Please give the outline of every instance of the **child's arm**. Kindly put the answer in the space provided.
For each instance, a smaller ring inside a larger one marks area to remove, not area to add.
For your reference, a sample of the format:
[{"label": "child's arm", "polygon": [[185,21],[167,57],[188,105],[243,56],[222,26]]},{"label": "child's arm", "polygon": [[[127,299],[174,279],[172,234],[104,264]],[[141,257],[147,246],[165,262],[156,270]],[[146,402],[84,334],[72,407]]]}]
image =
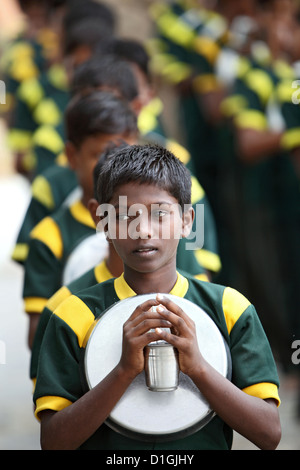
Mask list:
[{"label": "child's arm", "polygon": [[214,369],[201,355],[201,345],[198,346],[194,322],[173,302],[163,297],[158,300],[166,308],[158,307],[157,309],[161,315],[173,325],[172,332],[160,331],[160,338],[166,340],[178,349],[180,369],[191,378],[217,414],[231,427],[262,449],[276,449],[281,437],[281,427],[276,403],[273,399],[265,400],[246,394]]},{"label": "child's arm", "polygon": [[159,313],[152,311],[151,307],[159,303],[155,300],[148,300],[135,309],[128,321],[124,324],[123,333],[123,347],[122,356],[118,365],[108,375],[105,379],[75,402],[58,412],[49,410],[43,411],[39,414],[41,421],[41,444],[43,449],[66,449],[70,450],[76,449],[84,442],[101,426],[133,380],[144,368],[144,347],[150,342],[158,339],[159,333],[148,330],[160,327],[171,327],[170,323],[162,318]]}]

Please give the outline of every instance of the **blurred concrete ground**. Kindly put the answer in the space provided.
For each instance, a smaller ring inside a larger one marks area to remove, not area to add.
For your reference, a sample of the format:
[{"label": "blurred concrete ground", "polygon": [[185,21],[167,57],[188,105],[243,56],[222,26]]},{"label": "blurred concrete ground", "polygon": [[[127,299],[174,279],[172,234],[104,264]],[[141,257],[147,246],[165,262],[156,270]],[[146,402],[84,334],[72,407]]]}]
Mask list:
[{"label": "blurred concrete ground", "polygon": [[[0,260],[0,399],[0,450],[39,450],[39,425],[33,416],[31,394],[31,383],[29,379],[29,353],[26,342],[27,334],[27,319],[23,311],[21,296],[22,292],[23,272],[21,267],[10,261],[9,257],[21,221],[29,200],[29,186],[23,178],[10,172],[5,172],[0,178],[0,203],[1,227]],[[278,449],[285,450],[300,450],[300,422],[296,422],[295,417],[296,396],[294,382],[292,378],[283,377],[280,393],[283,404],[279,407],[282,425],[283,437]],[[235,435],[234,449],[243,449],[248,450],[257,448],[239,435]]]}]

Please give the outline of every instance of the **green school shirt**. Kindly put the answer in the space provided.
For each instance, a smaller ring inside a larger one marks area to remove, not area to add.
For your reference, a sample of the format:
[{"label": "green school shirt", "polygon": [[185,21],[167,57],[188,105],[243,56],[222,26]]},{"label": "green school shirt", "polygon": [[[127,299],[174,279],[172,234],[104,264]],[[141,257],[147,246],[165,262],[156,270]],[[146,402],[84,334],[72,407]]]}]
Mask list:
[{"label": "green school shirt", "polygon": [[73,200],[70,195],[74,194],[74,199],[77,193],[78,181],[75,172],[68,166],[58,164],[54,164],[33,180],[31,187],[32,196],[17,237],[16,243],[12,255],[13,260],[21,264],[25,263],[28,253],[29,248],[30,234],[34,227],[44,218],[55,212],[63,205],[69,205]]},{"label": "green school shirt", "polygon": [[[82,379],[82,366],[81,362],[84,351],[85,338],[95,319],[115,302],[136,295],[122,276],[93,286],[67,298],[55,311],[49,321],[40,352],[39,364],[34,398],[37,418],[41,411],[48,409],[58,411],[72,404],[85,393],[85,385]],[[177,282],[170,293],[188,299],[203,308],[216,324],[225,337],[230,349],[233,367],[232,382],[246,393],[265,399],[274,398],[279,404],[278,389],[278,378],[276,368],[270,347],[254,308],[246,298],[233,289],[215,284],[204,282],[178,274]],[[104,423],[82,446],[81,449],[128,450],[148,449],[152,450],[165,449],[188,450],[207,449],[230,449],[232,442],[232,430],[216,415],[204,428],[190,436],[167,443],[147,443],[118,434]]]},{"label": "green school shirt", "polygon": [[[26,312],[40,313],[44,307],[48,299],[63,285],[63,276],[67,261],[70,255],[79,244],[90,236],[95,235],[96,231],[94,222],[88,210],[80,201],[77,201],[69,207],[62,207],[53,215],[45,218],[32,230],[29,246],[29,251],[25,266],[25,272],[23,294]],[[95,266],[100,261],[95,254]]]}]

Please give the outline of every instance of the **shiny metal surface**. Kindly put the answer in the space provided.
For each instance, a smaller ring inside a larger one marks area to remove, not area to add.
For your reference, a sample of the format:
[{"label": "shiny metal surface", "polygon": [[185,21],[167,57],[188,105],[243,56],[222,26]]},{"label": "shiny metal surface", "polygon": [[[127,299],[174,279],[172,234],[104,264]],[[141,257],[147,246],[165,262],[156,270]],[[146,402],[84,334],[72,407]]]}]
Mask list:
[{"label": "shiny metal surface", "polygon": [[144,351],[145,359],[145,369],[146,383],[149,390],[155,392],[172,391],[176,390],[178,386],[179,376],[178,351],[170,344],[164,341],[157,341],[146,346]]},{"label": "shiny metal surface", "polygon": [[[178,387],[173,391],[154,393],[147,388],[144,371],[137,376],[112,411],[106,422],[110,427],[123,434],[130,437],[148,441],[167,441],[189,435],[207,424],[214,417],[214,412],[209,405],[191,379],[180,371]],[[96,385],[116,366],[120,359],[122,350],[122,343],[123,325],[137,306],[149,299],[155,298],[156,294],[148,294],[133,297],[117,302],[97,321],[87,341],[84,359],[84,366],[87,383],[90,388]],[[231,368],[231,359],[225,342],[218,328],[208,315],[199,307],[188,300],[168,294],[164,294],[178,304],[195,322],[198,342],[201,352],[205,358],[219,373],[230,378]]]}]

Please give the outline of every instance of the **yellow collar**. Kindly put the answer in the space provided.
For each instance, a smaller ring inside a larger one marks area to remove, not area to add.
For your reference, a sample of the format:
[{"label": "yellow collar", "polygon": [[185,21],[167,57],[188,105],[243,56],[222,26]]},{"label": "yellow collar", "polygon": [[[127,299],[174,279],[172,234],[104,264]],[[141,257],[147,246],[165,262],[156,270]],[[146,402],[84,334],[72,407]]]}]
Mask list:
[{"label": "yellow collar", "polygon": [[[124,278],[124,273],[121,276],[115,279],[114,283],[114,287],[117,295],[121,301],[129,297],[135,296],[136,294],[127,283]],[[177,280],[174,286],[170,292],[170,294],[180,297],[184,297],[187,291],[189,286],[188,281],[184,276],[177,272]]]},{"label": "yellow collar", "polygon": [[73,217],[79,222],[92,228],[96,228],[94,222],[88,209],[83,205],[81,201],[76,201],[75,203],[70,206],[70,211]]},{"label": "yellow collar", "polygon": [[98,283],[103,282],[114,277],[110,271],[108,270],[105,259],[103,262],[102,262],[94,268],[94,271],[95,277]]}]

